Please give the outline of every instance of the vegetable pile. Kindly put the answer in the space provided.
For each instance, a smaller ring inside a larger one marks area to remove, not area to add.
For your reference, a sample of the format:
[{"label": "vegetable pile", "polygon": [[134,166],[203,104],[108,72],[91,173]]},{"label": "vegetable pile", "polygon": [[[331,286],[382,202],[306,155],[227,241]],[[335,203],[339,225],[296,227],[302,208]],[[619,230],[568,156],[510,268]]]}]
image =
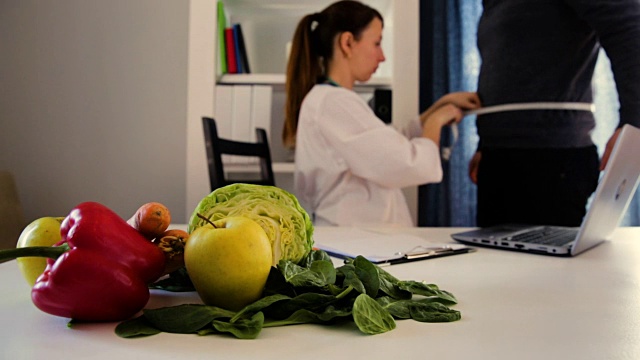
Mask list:
[{"label": "vegetable pile", "polygon": [[[169,209],[159,203],[148,203],[140,207],[129,223],[105,206],[95,202],[84,202],[74,207],[66,218],[48,217],[37,219],[24,229],[15,249],[0,250],[0,260],[20,259],[20,269],[32,288],[31,295],[34,305],[44,312],[78,321],[98,322],[105,321],[121,321],[137,314],[147,303],[150,297],[149,285],[165,274],[185,266],[182,256],[183,243],[188,236],[186,232],[178,230],[166,230],[170,223]],[[53,239],[61,239],[52,246],[40,246]]]},{"label": "vegetable pile", "polygon": [[[158,202],[143,204],[127,222],[101,203],[89,202],[80,203],[61,222],[55,218],[42,218],[25,228],[16,249],[0,250],[0,260],[33,257],[44,257],[20,267],[32,287],[32,302],[41,310],[52,315],[90,322],[118,321],[116,335],[126,338],[148,336],[164,332],[206,335],[227,334],[244,339],[255,339],[264,328],[305,323],[323,324],[352,323],[364,334],[380,334],[394,329],[398,319],[411,319],[422,322],[449,322],[461,319],[460,312],[448,307],[458,302],[453,295],[433,284],[400,280],[360,255],[336,268],[326,252],[313,249],[313,226],[309,216],[292,194],[272,186],[233,184],[213,191],[200,202],[190,219],[189,232],[168,228],[171,222],[170,209]],[[155,309],[145,309],[153,289],[173,291],[196,291],[195,284],[203,302]],[[256,286],[250,297],[239,302],[237,295],[251,284]],[[235,301],[206,301],[202,293]],[[255,239],[260,241],[262,251],[257,251]]]},{"label": "vegetable pile", "polygon": [[395,319],[412,319],[423,322],[449,322],[461,319],[460,312],[447,306],[458,303],[454,295],[431,284],[413,281],[401,281],[360,255],[336,269],[327,254],[319,250],[313,250],[297,264],[289,260],[281,260],[276,267],[272,268],[264,292],[264,297],[237,312],[233,312],[217,307],[198,304],[190,304],[154,309],[144,309],[142,316],[120,323],[116,328],[116,334],[121,337],[130,338],[153,335],[163,332],[205,335],[214,334],[229,334],[242,339],[255,339],[263,328],[307,323],[330,324],[353,321],[359,330],[366,334],[379,334],[395,329]]},{"label": "vegetable pile", "polygon": [[219,188],[201,200],[190,219],[188,232],[192,233],[195,229],[208,223],[198,215],[206,217],[212,222],[231,216],[242,216],[247,217],[255,221],[264,229],[272,244],[273,265],[277,265],[280,259],[290,260],[297,263],[306,256],[313,246],[313,226],[309,216],[299,203],[296,197],[285,190],[272,186],[266,186],[238,183]]},{"label": "vegetable pile", "polygon": [[2,251],[0,258],[11,259],[20,256],[49,256],[45,270],[37,279],[30,294],[34,305],[44,312],[54,315],[81,321],[120,321],[131,317],[141,310],[147,303],[150,296],[148,284],[162,276],[165,266],[165,257],[160,249],[146,239],[123,219],[104,205],[94,202],[85,202],[76,206],[63,221],[60,228],[61,241],[52,247],[26,247]]}]

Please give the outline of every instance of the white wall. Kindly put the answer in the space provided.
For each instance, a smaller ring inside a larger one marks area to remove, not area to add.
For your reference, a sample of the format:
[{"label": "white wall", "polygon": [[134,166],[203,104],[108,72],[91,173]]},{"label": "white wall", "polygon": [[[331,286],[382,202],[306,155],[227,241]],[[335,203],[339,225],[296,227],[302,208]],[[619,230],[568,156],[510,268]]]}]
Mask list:
[{"label": "white wall", "polygon": [[27,220],[43,216],[66,215],[71,208],[82,201],[98,201],[112,208],[123,217],[128,217],[145,201],[159,201],[167,204],[178,223],[186,220],[186,145],[189,3],[185,1],[163,0],[1,0],[0,5],[0,168],[14,172]]}]

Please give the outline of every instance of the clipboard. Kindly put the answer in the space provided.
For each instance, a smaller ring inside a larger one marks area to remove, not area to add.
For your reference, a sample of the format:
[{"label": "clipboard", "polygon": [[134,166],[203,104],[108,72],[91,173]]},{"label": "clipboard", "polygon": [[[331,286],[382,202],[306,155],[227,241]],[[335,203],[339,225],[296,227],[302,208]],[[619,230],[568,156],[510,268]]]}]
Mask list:
[{"label": "clipboard", "polygon": [[380,266],[399,264],[474,252],[476,249],[457,243],[432,243],[420,237],[408,234],[383,232],[359,228],[316,228],[314,235],[315,243],[314,247],[324,251],[332,257],[344,259],[351,258],[361,255],[373,263]]}]

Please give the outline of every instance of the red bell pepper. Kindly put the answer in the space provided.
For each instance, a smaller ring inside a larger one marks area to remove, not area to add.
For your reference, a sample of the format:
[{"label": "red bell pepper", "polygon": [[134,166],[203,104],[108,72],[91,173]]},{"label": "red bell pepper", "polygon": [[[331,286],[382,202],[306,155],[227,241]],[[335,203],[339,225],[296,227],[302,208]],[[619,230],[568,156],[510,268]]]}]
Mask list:
[{"label": "red bell pepper", "polygon": [[111,210],[103,205],[93,202],[85,202],[75,207],[65,219],[61,226],[62,241],[55,246],[63,249],[68,246],[68,250],[55,259],[50,259],[44,272],[37,280],[31,294],[33,303],[41,310],[50,314],[82,321],[119,321],[127,319],[134,315],[146,305],[150,296],[148,284],[156,280],[163,274],[165,263],[165,256],[159,248],[150,242],[124,220]]}]

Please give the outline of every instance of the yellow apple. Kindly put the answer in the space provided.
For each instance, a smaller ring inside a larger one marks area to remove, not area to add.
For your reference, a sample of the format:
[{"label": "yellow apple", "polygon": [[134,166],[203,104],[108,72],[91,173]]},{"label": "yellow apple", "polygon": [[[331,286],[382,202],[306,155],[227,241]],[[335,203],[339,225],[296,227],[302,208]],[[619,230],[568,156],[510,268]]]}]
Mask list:
[{"label": "yellow apple", "polygon": [[[61,240],[60,228],[64,217],[43,217],[33,221],[23,229],[16,246],[18,248],[38,246],[52,246]],[[45,270],[47,262],[47,258],[43,257],[21,257],[16,259],[19,267],[24,277],[31,286],[35,285],[36,280]]]},{"label": "yellow apple", "polygon": [[269,238],[261,226],[252,219],[239,217],[228,217],[200,227],[191,233],[185,245],[184,254],[185,265],[190,278],[200,297],[205,304],[219,307],[229,310],[236,311],[257,300],[261,297],[272,263],[272,252]]}]

